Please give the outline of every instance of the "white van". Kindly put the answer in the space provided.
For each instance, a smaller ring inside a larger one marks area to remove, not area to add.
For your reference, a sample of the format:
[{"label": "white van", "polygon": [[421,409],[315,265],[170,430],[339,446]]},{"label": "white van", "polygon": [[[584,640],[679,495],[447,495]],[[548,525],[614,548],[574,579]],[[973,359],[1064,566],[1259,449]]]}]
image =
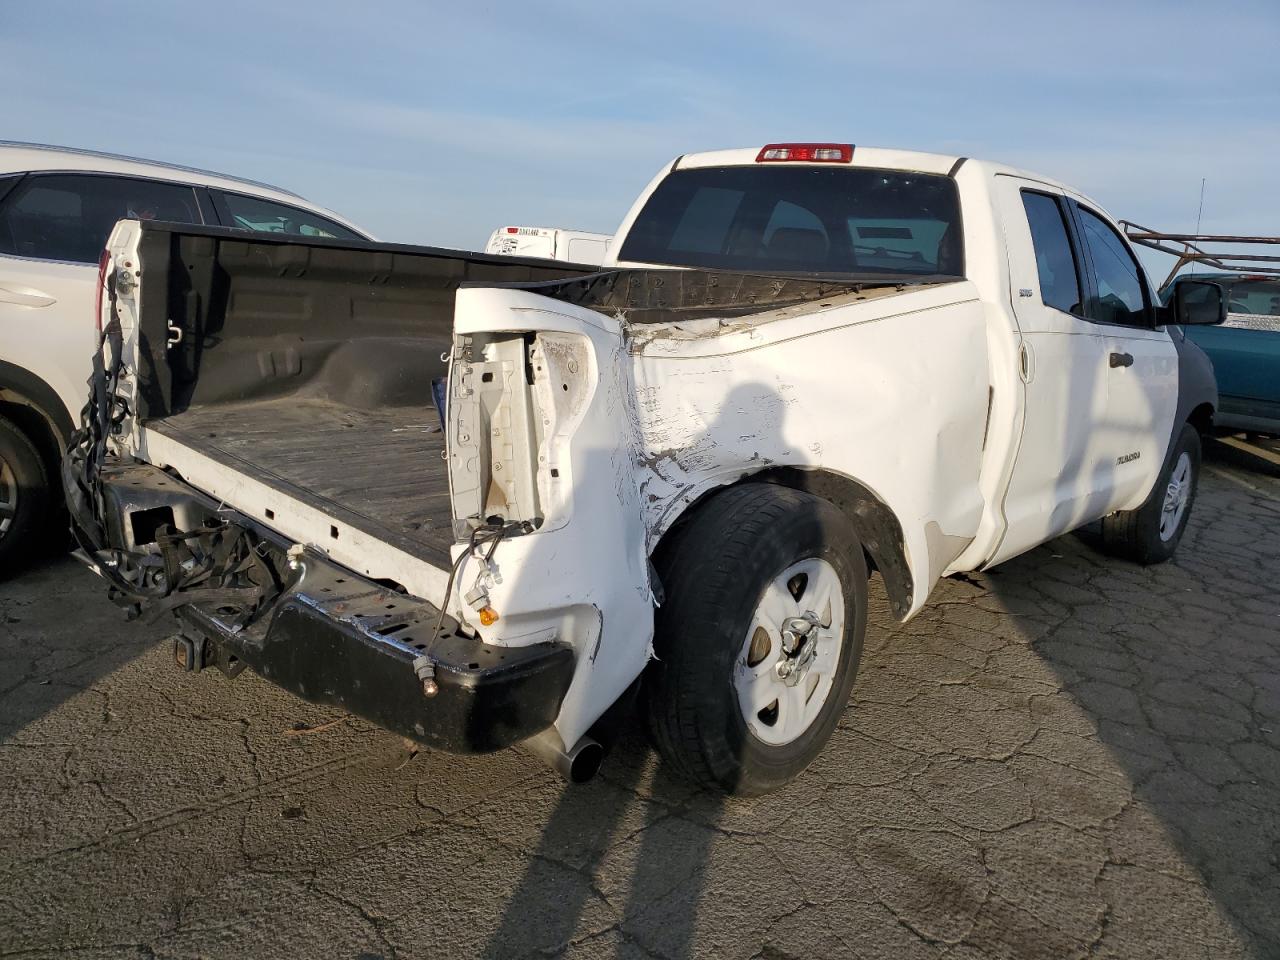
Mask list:
[{"label": "white van", "polygon": [[557,260],[581,264],[598,265],[602,263],[608,251],[611,235],[558,228],[518,226],[503,226],[491,234],[484,253]]}]

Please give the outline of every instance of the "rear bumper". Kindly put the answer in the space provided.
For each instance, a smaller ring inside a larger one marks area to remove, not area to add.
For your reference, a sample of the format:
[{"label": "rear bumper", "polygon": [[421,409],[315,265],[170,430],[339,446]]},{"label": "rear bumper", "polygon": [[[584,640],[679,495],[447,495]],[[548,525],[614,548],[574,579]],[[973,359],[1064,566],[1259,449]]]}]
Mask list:
[{"label": "rear bumper", "polygon": [[[133,542],[157,509],[172,508],[175,525],[189,530],[214,515],[255,532],[276,561],[284,587],[250,623],[244,624],[243,612],[215,598],[202,599],[200,588],[187,591],[188,601],[174,608],[184,634],[197,640],[203,654],[195,662],[237,668],[242,664],[305,700],[341,708],[424,744],[456,753],[481,753],[500,749],[538,733],[554,722],[575,671],[571,646],[556,639],[520,647],[496,646],[460,632],[456,621],[447,616],[438,636],[439,609],[431,603],[362,578],[309,548],[285,561],[289,545],[269,530],[227,510],[153,466],[137,463],[103,469],[101,479],[112,546],[140,553],[149,548]],[[429,655],[438,692],[428,697],[414,663]]]}]

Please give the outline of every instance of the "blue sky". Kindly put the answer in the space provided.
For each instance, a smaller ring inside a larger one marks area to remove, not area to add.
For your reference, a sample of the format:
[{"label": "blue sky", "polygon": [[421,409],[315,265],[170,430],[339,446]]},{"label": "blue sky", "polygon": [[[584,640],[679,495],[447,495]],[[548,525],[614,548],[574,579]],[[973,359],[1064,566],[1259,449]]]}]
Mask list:
[{"label": "blue sky", "polygon": [[1171,231],[1194,227],[1201,177],[1207,178],[1204,230],[1280,234],[1280,2],[1165,3],[803,2],[657,2],[640,5],[542,0],[538,3],[225,0],[217,3],[0,0],[0,137],[81,146],[207,167],[280,184],[340,211],[385,239],[475,248],[503,222],[612,230],[658,166],[679,153],[784,140],[832,140],[937,151],[1009,161],[1073,183],[1119,216]]}]

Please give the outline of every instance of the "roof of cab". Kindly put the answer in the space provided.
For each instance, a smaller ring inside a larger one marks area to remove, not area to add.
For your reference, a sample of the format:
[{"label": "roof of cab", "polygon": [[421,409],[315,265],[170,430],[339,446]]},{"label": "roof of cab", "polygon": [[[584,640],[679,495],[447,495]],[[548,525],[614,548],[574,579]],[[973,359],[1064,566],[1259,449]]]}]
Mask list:
[{"label": "roof of cab", "polygon": [[[979,168],[988,175],[1005,174],[1038,181],[1077,195],[1078,191],[1049,177],[1003,164],[955,155],[857,145],[854,144],[850,164],[815,163],[797,162],[804,165],[905,170],[944,175],[956,173],[964,164]],[[687,154],[680,157],[670,169],[681,169],[718,166],[755,165],[761,147],[749,147]]]},{"label": "roof of cab", "polygon": [[[987,160],[953,154],[930,154],[917,150],[894,150],[884,147],[865,147],[854,144],[854,153],[850,164],[812,163],[803,160],[789,162],[803,166],[842,166],[894,170],[913,170],[920,173],[955,175],[964,171],[991,177],[1002,174],[1043,183],[1057,189],[1097,210],[1102,210],[1102,206],[1078,189],[1046,175]],[[664,173],[704,166],[754,166],[761,147],[740,147],[733,150],[714,150],[678,157]]]},{"label": "roof of cab", "polygon": [[[855,144],[849,166],[915,170],[930,173],[948,173],[960,157],[956,156],[859,146]],[[760,152],[761,147],[749,147],[687,154],[679,158],[675,165],[676,169],[717,166],[754,165]],[[813,165],[829,167],[836,164],[818,163]]]}]

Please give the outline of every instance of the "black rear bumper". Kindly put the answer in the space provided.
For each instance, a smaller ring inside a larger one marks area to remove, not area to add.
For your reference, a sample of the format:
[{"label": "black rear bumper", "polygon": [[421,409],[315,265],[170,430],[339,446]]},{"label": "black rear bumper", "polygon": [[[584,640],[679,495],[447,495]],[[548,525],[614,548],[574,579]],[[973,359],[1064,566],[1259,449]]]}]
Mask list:
[{"label": "black rear bumper", "polygon": [[[270,530],[233,513],[155,467],[137,463],[103,468],[101,482],[112,547],[142,554],[156,546],[133,542],[152,531],[157,514],[194,526],[215,517],[252,530],[277,563],[284,586],[246,624],[243,611],[220,596],[202,597],[199,588],[178,595],[183,602],[174,608],[184,634],[195,639],[202,654],[195,662],[237,668],[242,664],[305,700],[336,706],[424,744],[457,753],[480,753],[500,749],[538,733],[552,724],[574,673],[574,655],[567,643],[549,641],[522,647],[499,647],[463,634],[454,618],[446,617],[438,635],[439,609],[428,602],[358,576],[310,548],[285,559],[290,544]],[[427,696],[418,668],[429,657],[438,693]]]}]

